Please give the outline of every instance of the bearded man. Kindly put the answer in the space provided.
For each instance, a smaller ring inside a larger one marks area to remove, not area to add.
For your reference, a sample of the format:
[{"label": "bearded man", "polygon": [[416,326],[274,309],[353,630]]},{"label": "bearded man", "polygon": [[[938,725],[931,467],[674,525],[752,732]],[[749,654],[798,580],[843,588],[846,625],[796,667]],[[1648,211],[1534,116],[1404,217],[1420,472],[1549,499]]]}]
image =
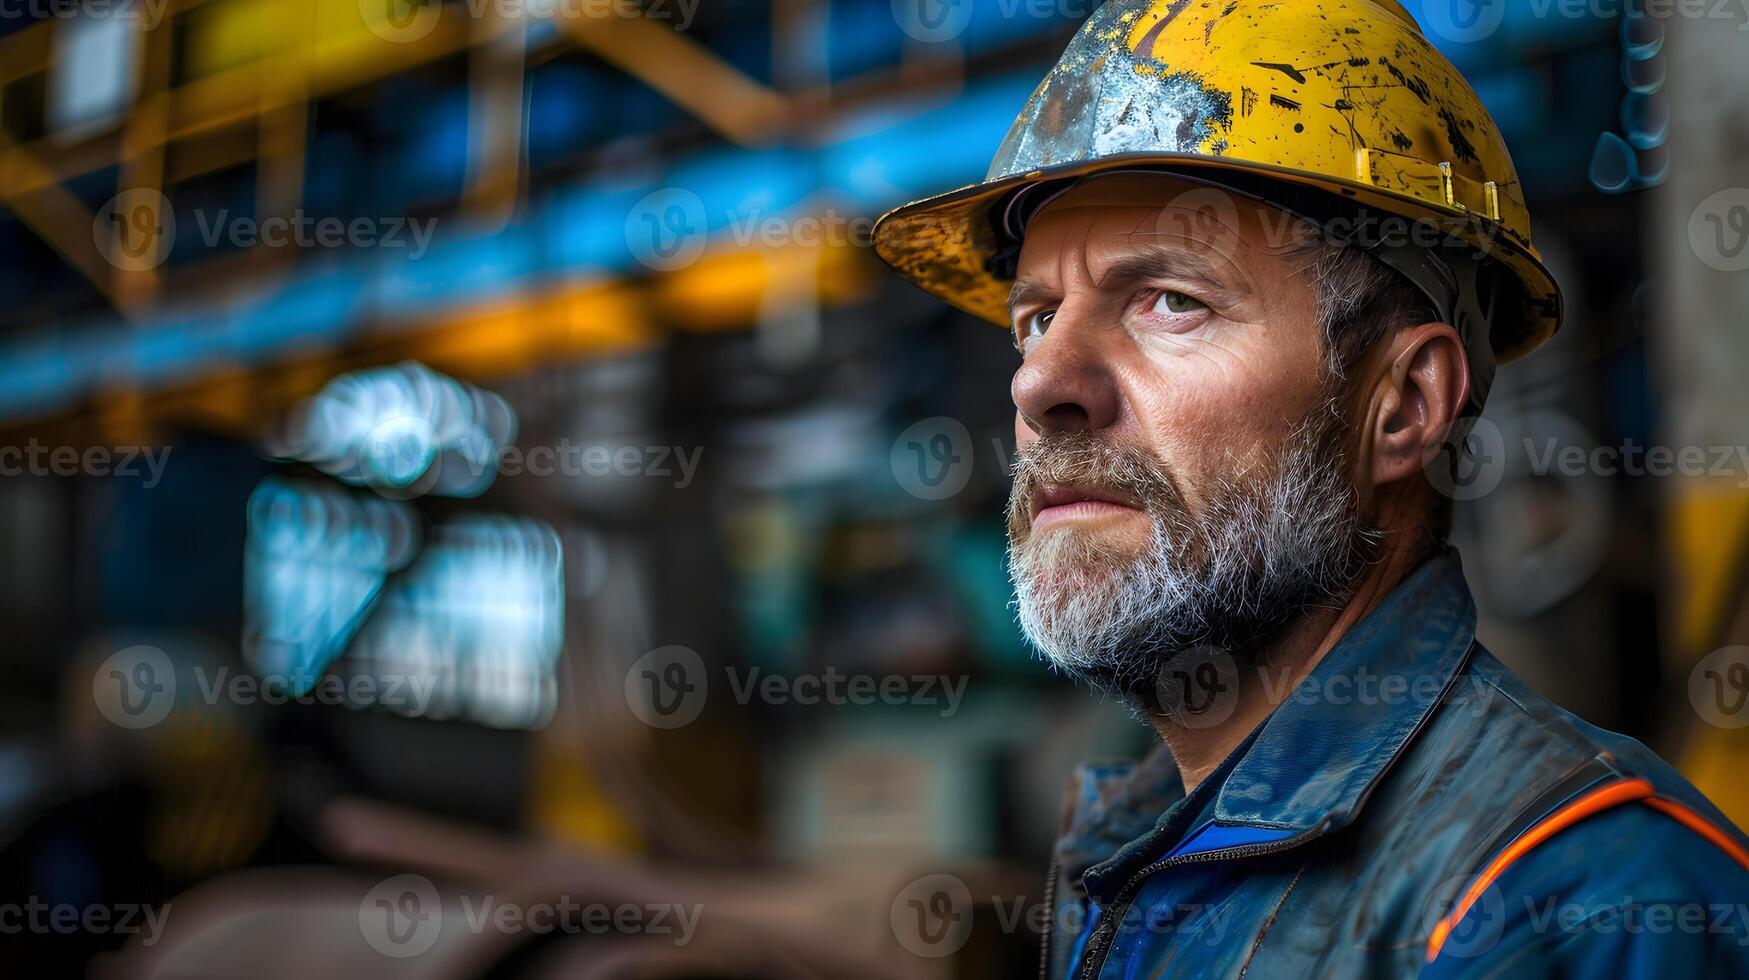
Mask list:
[{"label": "bearded man", "polygon": [[1448,536],[1454,478],[1466,465],[1463,435],[1481,409],[1496,363],[1528,353],[1560,326],[1560,294],[1533,247],[1521,188],[1497,130],[1466,84],[1394,1],[1110,0],[1083,28],[1017,119],[983,184],[899,208],[877,226],[877,250],[898,271],[957,306],[1011,328],[1021,356],[1012,381],[1019,449],[1009,516],[1011,567],[1024,632],[1051,663],[1123,699],[1159,733],[1163,749],[1138,766],[1084,767],[1072,788],[1053,870],[1044,975],[1058,977],[1262,976],[1749,975],[1749,841],[1669,766],[1635,741],[1593,728],[1533,692],[1475,640],[1476,609]]}]

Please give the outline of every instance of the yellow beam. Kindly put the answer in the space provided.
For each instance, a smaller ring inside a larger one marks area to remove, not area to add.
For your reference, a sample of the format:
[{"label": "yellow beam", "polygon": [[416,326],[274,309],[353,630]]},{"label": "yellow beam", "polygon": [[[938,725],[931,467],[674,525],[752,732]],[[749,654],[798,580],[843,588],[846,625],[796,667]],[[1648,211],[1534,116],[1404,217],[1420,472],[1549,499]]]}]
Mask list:
[{"label": "yellow beam", "polygon": [[1673,601],[1675,629],[1674,646],[1691,664],[1721,643],[1744,597],[1737,591],[1743,586],[1745,542],[1749,542],[1749,496],[1731,480],[1690,479],[1677,482],[1670,495],[1668,506],[1669,548],[1674,560],[1672,588],[1667,593]]},{"label": "yellow beam", "polygon": [[97,250],[93,224],[95,217],[80,200],[70,193],[33,157],[11,143],[4,132],[0,132],[0,151],[6,152],[6,165],[0,172],[9,178],[15,175],[25,178],[29,188],[21,192],[10,182],[0,183],[0,198],[27,226],[95,287],[113,305],[116,301],[114,286],[115,270]]},{"label": "yellow beam", "polygon": [[686,270],[657,278],[653,284],[656,305],[665,318],[699,331],[741,329],[756,321],[768,296],[775,291],[790,296],[812,296],[825,305],[841,304],[868,294],[878,276],[867,250],[841,245],[815,249],[796,246],[778,249],[730,248],[711,251]]},{"label": "yellow beam", "polygon": [[477,28],[484,39],[470,48],[469,151],[463,205],[482,232],[500,230],[513,218],[523,182],[524,100],[526,57],[526,28],[522,20],[508,22],[488,17]]},{"label": "yellow beam", "polygon": [[[307,97],[314,99],[380,80],[465,49],[470,44],[467,31],[457,18],[442,18],[429,36],[408,43],[390,43],[365,32],[364,36],[321,41],[303,55],[314,63],[306,92],[300,93],[273,84],[274,74],[286,66],[275,56],[186,82],[176,88],[146,95],[130,111],[130,116],[162,113],[164,123],[153,141],[160,145],[255,122],[261,113],[276,110]],[[136,141],[118,152],[67,154],[51,135],[0,151],[0,173],[8,177],[7,189],[23,193],[120,162],[128,155],[152,148]],[[31,168],[17,158],[21,153],[65,165],[59,172]]]},{"label": "yellow beam", "polygon": [[49,24],[45,22],[15,32],[0,38],[0,86],[25,76],[46,70],[49,63]]}]

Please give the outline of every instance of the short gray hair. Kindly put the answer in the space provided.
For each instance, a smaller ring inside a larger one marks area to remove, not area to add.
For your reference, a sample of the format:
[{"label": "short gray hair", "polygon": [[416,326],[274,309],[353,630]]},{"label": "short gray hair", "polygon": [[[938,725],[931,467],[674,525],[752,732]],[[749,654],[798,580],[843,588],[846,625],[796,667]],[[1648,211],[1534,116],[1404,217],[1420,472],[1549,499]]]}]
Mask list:
[{"label": "short gray hair", "polygon": [[[1316,297],[1330,380],[1339,389],[1347,383],[1352,372],[1375,344],[1403,328],[1440,318],[1429,298],[1405,276],[1362,249],[1353,246],[1324,244],[1307,247],[1305,271]],[[1454,507],[1449,497],[1433,489],[1427,528],[1435,544],[1444,545],[1450,537]]]},{"label": "short gray hair", "polygon": [[1345,381],[1373,345],[1401,328],[1435,320],[1439,317],[1428,297],[1406,277],[1359,247],[1327,243],[1310,247],[1303,253],[1307,256],[1306,273],[1317,299],[1323,339],[1332,377],[1339,382]]}]

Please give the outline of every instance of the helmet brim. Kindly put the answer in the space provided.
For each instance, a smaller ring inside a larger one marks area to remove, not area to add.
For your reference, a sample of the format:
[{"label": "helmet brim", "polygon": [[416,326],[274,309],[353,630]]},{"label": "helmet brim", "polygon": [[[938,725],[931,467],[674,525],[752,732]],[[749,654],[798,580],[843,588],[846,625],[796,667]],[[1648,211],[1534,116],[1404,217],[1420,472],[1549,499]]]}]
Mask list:
[{"label": "helmet brim", "polygon": [[1379,212],[1431,225],[1446,237],[1467,243],[1508,269],[1524,288],[1524,316],[1492,325],[1489,341],[1500,363],[1511,361],[1543,343],[1560,328],[1563,302],[1559,286],[1538,255],[1500,225],[1462,207],[1442,208],[1419,199],[1364,183],[1253,162],[1199,154],[1133,153],[1077,162],[983,182],[904,205],[883,215],[874,228],[873,245],[880,258],[909,280],[958,309],[1007,329],[1009,325],[1008,299],[1013,279],[1002,272],[1000,258],[1017,244],[992,219],[992,211],[1023,187],[1122,169],[1145,169],[1168,174],[1179,172],[1199,182],[1220,185],[1222,174],[1242,175],[1322,190]]}]

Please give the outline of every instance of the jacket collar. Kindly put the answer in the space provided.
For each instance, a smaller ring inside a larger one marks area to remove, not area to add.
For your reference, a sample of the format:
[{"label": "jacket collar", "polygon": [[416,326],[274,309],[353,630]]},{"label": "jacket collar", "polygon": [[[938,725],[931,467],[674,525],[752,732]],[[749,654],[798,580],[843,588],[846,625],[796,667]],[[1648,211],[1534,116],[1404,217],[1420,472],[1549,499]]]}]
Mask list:
[{"label": "jacket collar", "polygon": [[1449,551],[1419,566],[1327,654],[1308,676],[1266,720],[1257,739],[1222,785],[1214,814],[1219,821],[1302,831],[1339,828],[1352,821],[1373,788],[1432,712],[1466,658],[1475,634],[1476,611],[1456,554]]},{"label": "jacket collar", "polygon": [[[1474,639],[1476,611],[1455,551],[1448,550],[1420,565],[1343,638],[1223,766],[1212,815],[1219,824],[1284,831],[1283,838],[1313,831],[1327,832],[1351,823],[1378,782],[1433,711],[1462,667]],[[1056,851],[1063,872],[1072,881],[1097,861],[1118,854],[1094,871],[1097,878],[1111,878],[1114,871],[1176,844],[1177,840],[1156,840],[1184,793],[1178,771],[1163,748],[1137,766],[1085,767],[1077,772],[1067,809],[1067,830]]]}]

